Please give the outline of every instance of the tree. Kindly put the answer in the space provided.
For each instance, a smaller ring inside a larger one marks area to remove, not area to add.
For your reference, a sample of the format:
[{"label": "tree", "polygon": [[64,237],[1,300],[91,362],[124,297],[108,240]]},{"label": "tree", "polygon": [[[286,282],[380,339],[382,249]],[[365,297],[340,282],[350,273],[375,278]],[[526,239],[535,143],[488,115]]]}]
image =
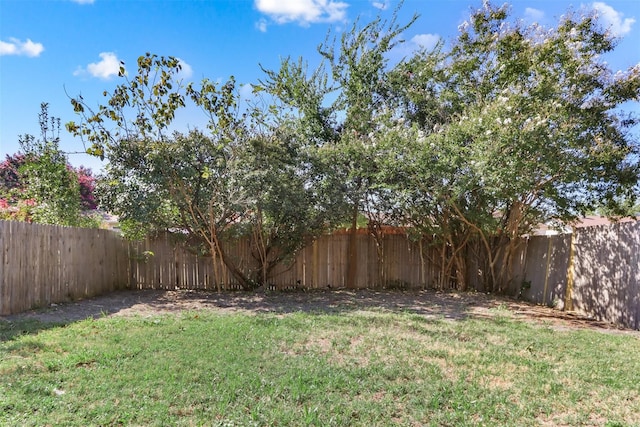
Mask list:
[{"label": "tree", "polygon": [[[68,123],[67,129],[91,143],[88,151],[110,159],[98,190],[104,205],[120,216],[126,230],[147,232],[153,229],[176,230],[202,242],[213,259],[216,283],[220,286],[222,281],[216,260],[221,260],[244,290],[266,285],[275,264],[292,258],[298,250],[329,226],[334,211],[325,210],[323,180],[318,178],[311,154],[304,151],[305,145],[288,131],[283,122],[266,120],[263,112],[252,108],[240,115],[234,78],[219,86],[205,79],[199,88],[192,84],[184,86],[174,78],[180,69],[178,60],[148,54],[138,59],[138,75],[118,86],[105,105],[101,105],[97,112],[89,110],[82,99],[73,99],[72,104],[82,118],[82,124]],[[190,100],[210,117],[207,132],[195,130],[185,134],[167,131],[178,109],[184,107]],[[242,236],[250,238],[257,267],[235,260],[223,242]],[[132,107],[135,120],[128,120]],[[113,129],[108,129],[106,123],[115,124]]]},{"label": "tree", "polygon": [[395,78],[399,106],[423,136],[410,159],[428,161],[431,170],[420,169],[415,179],[426,175],[429,188],[409,190],[414,198],[427,197],[421,216],[432,219],[434,227],[447,235],[448,225],[457,224],[449,238],[456,236],[461,253],[470,248],[469,231],[480,243],[487,260],[485,279],[490,290],[505,290],[513,279],[511,262],[521,236],[547,221],[571,221],[603,201],[615,209],[617,199],[634,199],[633,188],[638,179],[638,146],[631,131],[638,118],[623,115],[617,108],[626,102],[640,99],[640,66],[615,74],[600,57],[615,47],[615,40],[608,31],[599,28],[594,16],[565,15],[556,28],[544,28],[509,19],[508,6],[496,7],[486,3],[460,29],[460,34],[451,49],[445,53],[441,45],[431,52],[423,52],[398,68]]},{"label": "tree", "polygon": [[399,6],[388,23],[380,17],[361,27],[357,20],[350,30],[343,33],[339,43],[328,35],[327,40],[319,46],[318,51],[323,61],[319,68],[309,74],[304,61],[293,62],[288,58],[283,61],[278,71],[265,70],[266,77],[259,86],[299,114],[299,127],[301,134],[314,139],[326,163],[332,166],[336,181],[340,181],[343,192],[344,203],[349,206],[347,218],[351,228],[348,261],[349,268],[345,280],[348,287],[354,286],[357,272],[356,233],[359,214],[367,214],[373,235],[378,243],[380,262],[383,262],[382,238],[379,220],[386,216],[382,211],[384,190],[373,181],[375,172],[377,152],[374,141],[374,134],[379,130],[381,118],[388,114],[387,98],[389,91],[387,54],[399,43],[399,35],[415,21],[416,16],[405,26],[396,23]]},{"label": "tree", "polygon": [[283,120],[277,120],[276,123],[270,124],[260,132],[256,132],[248,144],[244,145],[240,151],[239,166],[236,175],[249,195],[247,226],[252,236],[253,254],[259,266],[255,279],[261,285],[266,284],[276,266],[291,261],[298,251],[306,246],[320,235],[331,229],[341,217],[334,207],[337,193],[327,182],[320,163],[305,140],[299,138],[297,133]]},{"label": "tree", "polygon": [[[89,170],[82,168],[77,171],[70,166],[65,155],[59,148],[59,119],[49,116],[47,103],[42,103],[39,118],[42,139],[36,139],[33,135],[25,134],[18,139],[23,153],[8,157],[0,166],[1,186],[5,206],[3,217],[14,219],[53,224],[77,226],[97,226],[97,222],[83,212],[96,208],[95,204],[82,204],[83,198],[89,202],[92,198],[92,186],[93,178]],[[79,185],[82,178],[83,186]]]}]

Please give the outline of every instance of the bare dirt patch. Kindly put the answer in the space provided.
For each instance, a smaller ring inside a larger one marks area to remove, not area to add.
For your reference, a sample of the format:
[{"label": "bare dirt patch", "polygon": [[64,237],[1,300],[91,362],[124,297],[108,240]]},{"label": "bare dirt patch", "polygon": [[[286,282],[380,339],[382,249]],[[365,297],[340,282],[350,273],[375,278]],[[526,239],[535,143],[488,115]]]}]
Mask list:
[{"label": "bare dirt patch", "polygon": [[405,311],[430,318],[446,319],[454,321],[469,318],[493,318],[501,316],[537,323],[558,329],[591,329],[607,332],[632,334],[640,338],[640,332],[620,329],[613,325],[597,321],[573,312],[565,312],[508,298],[478,293],[440,292],[430,291],[407,291],[343,290],[299,292],[235,292],[223,293],[183,290],[170,291],[152,290],[133,290],[116,292],[95,298],[61,304],[54,304],[44,309],[34,310],[16,315],[0,317],[0,319],[13,320],[29,318],[45,322],[63,323],[106,316],[150,316],[194,310],[207,310],[220,313],[232,313],[236,312],[285,314],[299,312],[335,313],[374,310]]}]

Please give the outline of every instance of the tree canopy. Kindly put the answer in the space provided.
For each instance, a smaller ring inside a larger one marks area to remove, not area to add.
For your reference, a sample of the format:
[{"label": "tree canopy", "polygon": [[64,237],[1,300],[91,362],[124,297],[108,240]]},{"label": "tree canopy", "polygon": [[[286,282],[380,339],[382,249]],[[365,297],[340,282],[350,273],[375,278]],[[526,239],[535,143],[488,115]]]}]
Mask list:
[{"label": "tree canopy", "polygon": [[[362,214],[376,240],[381,261],[384,257],[383,224],[405,225],[419,241],[440,248],[441,280],[433,286],[443,286],[453,279],[460,288],[481,283],[486,289],[505,290],[513,280],[511,262],[521,238],[543,223],[571,221],[599,206],[614,215],[636,202],[639,175],[638,118],[620,110],[627,101],[640,101],[640,65],[615,73],[601,57],[615,48],[616,40],[592,15],[566,14],[553,29],[512,18],[509,7],[485,3],[460,27],[457,39],[415,53],[393,65],[387,59],[415,18],[404,25],[378,18],[362,26],[359,20],[338,39],[329,36],[318,48],[321,66],[308,71],[305,58],[283,60],[278,70],[264,70],[265,78],[253,86],[265,103],[241,108],[234,78],[221,85],[205,79],[200,84],[178,82],[179,60],[147,54],[138,58],[138,73],[129,80],[122,65],[121,83],[94,112],[81,97],[70,100],[81,121],[67,124],[68,130],[88,142],[88,151],[110,160],[99,190],[104,204],[135,230],[178,229],[198,238],[213,257],[219,257],[246,289],[268,283],[274,265],[290,258],[305,244],[339,224],[349,223],[354,231]],[[209,118],[207,129],[180,133],[169,133],[176,111],[190,103],[201,108]],[[221,240],[241,235],[250,237],[256,266],[241,266],[226,253]]]}]

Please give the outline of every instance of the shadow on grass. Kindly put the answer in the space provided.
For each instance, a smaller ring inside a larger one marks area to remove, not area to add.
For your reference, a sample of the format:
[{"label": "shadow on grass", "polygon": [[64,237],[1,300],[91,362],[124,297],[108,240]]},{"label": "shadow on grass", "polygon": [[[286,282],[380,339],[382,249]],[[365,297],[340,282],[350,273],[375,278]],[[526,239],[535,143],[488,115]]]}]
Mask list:
[{"label": "shadow on grass", "polygon": [[64,323],[56,322],[44,322],[39,320],[26,318],[23,319],[9,320],[5,318],[0,318],[0,342],[4,342],[9,341],[21,336],[35,334],[39,333],[41,331],[64,326]]},{"label": "shadow on grass", "polygon": [[[287,314],[299,312],[314,314],[346,314],[362,311],[406,312],[431,320],[462,320],[470,318],[494,318],[501,315],[513,316],[517,318],[533,318],[538,320],[567,317],[558,311],[498,296],[480,293],[446,292],[436,292],[431,290],[413,291],[372,290],[366,289],[352,290],[343,289],[339,290],[313,290],[305,292],[246,292],[238,291],[224,292],[181,290],[138,290],[118,291],[100,297],[51,306],[45,309],[33,310],[15,315],[0,317],[0,338],[4,341],[19,335],[35,333],[41,330],[91,318],[98,318],[106,316],[141,316],[145,317],[189,311],[205,310],[221,314],[238,312],[252,314]],[[572,321],[580,321],[579,316],[570,316]]]},{"label": "shadow on grass", "polygon": [[153,295],[144,295],[144,291],[117,291],[110,294],[89,299],[75,301],[66,303],[54,304],[46,308],[35,309],[12,315],[0,316],[0,342],[8,341],[24,335],[36,334],[41,331],[58,327],[63,327],[69,324],[91,318],[95,319],[117,313],[122,310],[130,308]]},{"label": "shadow on grass", "polygon": [[[142,290],[120,291],[94,298],[57,305],[44,309],[33,310],[14,315],[0,317],[0,326],[5,322],[20,323],[30,321],[35,321],[47,324],[53,323],[58,325],[87,319],[113,315],[148,315],[179,312],[189,310],[210,310],[220,312],[242,312],[284,314],[299,312],[325,314],[347,313],[364,310],[377,310],[397,312],[405,311],[428,317],[457,320],[467,318],[469,308],[488,308],[497,307],[502,303],[493,297],[476,293],[445,293],[430,291],[381,291],[361,289],[359,290],[315,290],[304,292],[222,292],[178,290],[174,291],[154,290]],[[24,330],[37,328],[33,324],[25,323],[30,325]]]}]

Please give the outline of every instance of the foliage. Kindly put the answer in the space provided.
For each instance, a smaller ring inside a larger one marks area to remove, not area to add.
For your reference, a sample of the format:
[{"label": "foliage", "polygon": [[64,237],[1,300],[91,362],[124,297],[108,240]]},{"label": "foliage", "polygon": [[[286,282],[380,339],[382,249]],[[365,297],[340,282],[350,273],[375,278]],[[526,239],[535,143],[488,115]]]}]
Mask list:
[{"label": "foliage", "polygon": [[89,227],[98,225],[96,220],[83,213],[96,208],[93,198],[93,178],[90,170],[82,168],[75,170],[68,163],[66,157],[59,147],[59,119],[48,116],[48,105],[43,102],[39,116],[41,139],[28,134],[21,136],[19,141],[22,152],[6,158],[0,166],[2,204],[2,218],[9,219],[63,225],[84,226]]},{"label": "foliage", "polygon": [[469,231],[478,236],[488,259],[486,276],[493,290],[503,289],[510,283],[510,261],[519,237],[530,232],[539,224],[550,221],[571,221],[603,202],[616,214],[619,199],[633,200],[633,188],[638,179],[638,147],[631,131],[638,118],[624,116],[618,108],[626,102],[640,99],[640,66],[615,75],[600,57],[615,47],[615,41],[608,32],[599,28],[594,16],[565,16],[556,28],[544,28],[510,19],[507,6],[495,7],[486,3],[460,29],[460,34],[448,52],[440,46],[430,52],[423,52],[398,68],[395,77],[399,105],[415,127],[413,135],[420,135],[408,162],[398,162],[399,173],[416,177],[403,196],[409,218],[432,219],[431,229],[458,243],[451,242],[453,250],[463,254]]},{"label": "foliage", "polygon": [[[128,229],[175,229],[201,239],[211,255],[220,257],[245,289],[267,282],[274,264],[293,255],[303,244],[334,224],[350,221],[354,239],[359,217],[366,215],[369,230],[376,240],[381,266],[384,260],[383,224],[411,225],[418,240],[434,242],[439,248],[441,287],[453,281],[462,289],[481,282],[487,290],[503,291],[520,282],[510,267],[520,239],[544,222],[569,222],[597,207],[617,216],[636,204],[640,151],[634,133],[639,118],[620,111],[626,102],[640,100],[640,66],[615,74],[601,58],[615,48],[616,40],[590,15],[566,14],[553,29],[511,18],[509,8],[484,2],[460,28],[458,37],[448,46],[442,40],[432,51],[421,51],[392,66],[387,59],[415,18],[406,25],[396,24],[397,10],[388,22],[379,17],[361,27],[358,21],[338,39],[329,35],[318,51],[323,63],[310,73],[304,59],[282,61],[278,70],[265,70],[265,78],[253,89],[268,98],[265,109],[250,105],[241,115],[233,78],[220,86],[205,79],[198,87],[175,80],[180,70],[179,60],[147,54],[138,59],[138,74],[129,79],[122,64],[121,76],[126,80],[93,112],[80,96],[70,102],[83,119],[66,127],[88,143],[87,151],[111,161],[100,191],[106,204],[120,214]],[[225,254],[220,239],[239,234],[251,235],[258,267],[245,271]],[[201,108],[209,118],[208,130],[175,135],[169,130],[177,111],[189,103]],[[349,251],[347,284],[355,283],[357,256],[354,243]]]},{"label": "foliage", "polygon": [[317,69],[309,74],[302,57],[297,63],[285,58],[278,71],[265,70],[266,79],[258,86],[298,113],[298,131],[302,137],[312,138],[326,164],[331,166],[335,181],[339,181],[343,194],[343,203],[349,207],[345,213],[352,229],[349,253],[349,272],[346,281],[348,285],[355,283],[357,258],[354,241],[359,215],[365,214],[378,243],[379,255],[383,261],[382,237],[378,232],[386,214],[385,198],[387,191],[373,179],[380,155],[375,143],[375,134],[380,128],[380,122],[388,113],[388,60],[386,56],[400,41],[399,35],[415,21],[415,16],[407,25],[398,25],[396,21],[398,8],[390,21],[385,21],[380,17],[361,27],[359,21],[355,22],[350,30],[342,33],[339,43],[328,35],[327,40],[319,46],[318,51],[323,61]]},{"label": "foliage", "polygon": [[24,186],[20,179],[19,168],[25,164],[25,155],[21,153],[17,153],[13,155],[7,154],[5,160],[0,163],[0,188],[4,194],[15,188],[21,188]]},{"label": "foliage", "polygon": [[[97,112],[88,109],[81,98],[71,100],[74,108],[82,117],[82,124],[68,123],[67,129],[91,143],[88,152],[109,158],[109,163],[98,189],[103,205],[119,216],[129,234],[163,229],[177,231],[203,244],[214,259],[220,257],[237,281],[246,289],[265,284],[274,265],[293,257],[295,253],[332,223],[334,214],[325,196],[326,182],[320,178],[311,153],[306,151],[306,141],[295,138],[284,124],[267,120],[260,110],[253,108],[243,115],[239,115],[238,96],[233,78],[220,86],[205,79],[198,88],[192,82],[185,86],[175,79],[181,67],[176,59],[146,55],[138,59],[138,75],[118,86],[105,105],[100,105]],[[194,130],[186,134],[167,131],[178,109],[185,107],[189,101],[202,109],[210,120],[206,131]],[[251,236],[257,266],[229,257],[221,242],[242,234]],[[129,107],[136,111],[136,120],[128,120]],[[220,272],[216,271],[216,283],[221,284]],[[114,125],[114,129],[108,129],[106,123]]]},{"label": "foliage", "polygon": [[250,194],[249,203],[246,208],[249,214],[246,222],[249,226],[253,237],[254,255],[260,265],[256,280],[261,284],[266,284],[275,265],[292,261],[296,253],[321,234],[332,228],[333,224],[340,218],[339,212],[335,206],[336,193],[326,180],[324,165],[316,158],[315,153],[306,145],[306,141],[299,138],[294,129],[287,127],[285,123],[280,123],[266,134],[258,135],[241,148],[239,163],[243,174],[238,178]]}]

